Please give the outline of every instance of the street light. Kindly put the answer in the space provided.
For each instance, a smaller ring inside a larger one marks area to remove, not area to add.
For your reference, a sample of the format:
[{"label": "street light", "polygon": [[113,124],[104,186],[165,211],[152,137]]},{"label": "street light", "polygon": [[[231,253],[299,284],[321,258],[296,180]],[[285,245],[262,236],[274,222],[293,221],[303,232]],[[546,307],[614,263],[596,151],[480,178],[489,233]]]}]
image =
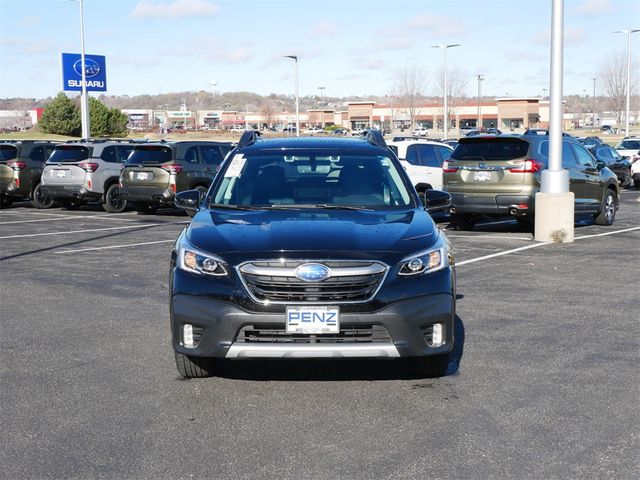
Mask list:
[{"label": "street light", "polygon": [[83,10],[83,0],[79,0],[80,14],[80,28],[81,50],[81,71],[82,69],[81,78],[81,114],[82,134],[82,138],[90,138],[90,122],[88,100],[86,85],[86,74],[85,51],[84,31]]},{"label": "street light", "polygon": [[324,130],[325,125],[324,114],[324,108],[323,110],[322,105],[323,91],[324,91],[326,87],[322,86],[318,87],[318,88],[320,92],[320,100],[319,104],[321,111],[321,125]]},{"label": "street light", "polygon": [[477,118],[478,116],[477,124],[477,128],[482,128],[481,106],[480,104],[481,90],[481,83],[485,78],[483,75],[479,74],[477,75],[478,93],[477,95],[478,99]]},{"label": "street light", "polygon": [[593,78],[593,95],[592,100],[593,104],[592,111],[592,126],[594,129],[596,125],[595,121],[595,110],[596,104],[595,100],[596,90],[596,78]]},{"label": "street light", "polygon": [[212,95],[215,99],[216,94],[216,90],[217,82],[215,79],[211,79],[209,83],[211,85],[212,89]]},{"label": "street light", "polygon": [[612,32],[614,33],[626,33],[628,37],[627,42],[627,68],[626,91],[626,102],[625,125],[625,135],[629,137],[629,125],[630,103],[630,82],[631,46],[631,34],[635,33],[640,31],[640,29],[628,29],[626,30],[620,30]]},{"label": "street light", "polygon": [[448,134],[448,108],[447,75],[447,49],[450,48],[459,46],[462,44],[442,44],[440,45],[432,45],[431,48],[442,48],[444,53],[444,110],[443,115],[444,133],[444,138],[447,138]]},{"label": "street light", "polygon": [[299,94],[298,90],[299,86],[298,81],[299,83],[298,70],[298,57],[294,55],[286,55],[285,58],[289,58],[295,61],[295,94],[296,116],[296,136],[300,136],[299,129]]}]

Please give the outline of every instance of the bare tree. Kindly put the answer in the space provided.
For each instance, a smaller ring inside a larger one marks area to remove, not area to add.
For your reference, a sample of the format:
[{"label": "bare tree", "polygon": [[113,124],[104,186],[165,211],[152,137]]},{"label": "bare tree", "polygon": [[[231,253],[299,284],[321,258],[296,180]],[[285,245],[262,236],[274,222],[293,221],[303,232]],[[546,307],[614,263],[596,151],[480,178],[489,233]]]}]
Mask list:
[{"label": "bare tree", "polygon": [[[465,95],[464,93],[468,84],[469,75],[462,70],[456,67],[448,67],[447,71],[448,117],[451,122],[451,117],[455,114],[456,108],[461,104],[464,99]],[[444,87],[444,68],[441,68],[435,78],[433,95],[442,98]]]},{"label": "bare tree", "polygon": [[[619,128],[623,123],[626,107],[626,91],[627,81],[626,70],[627,66],[626,61],[626,55],[621,52],[611,54],[603,60],[598,71],[598,75],[603,91],[605,97],[603,106],[606,111],[611,111]],[[640,67],[637,62],[632,62],[631,69],[630,97],[635,97],[639,91],[638,77],[637,72]]]},{"label": "bare tree", "polygon": [[414,128],[415,119],[422,97],[422,92],[424,88],[426,80],[426,74],[421,68],[414,66],[406,66],[397,72],[396,79],[396,84],[393,90],[393,96],[397,98],[397,103],[405,107],[411,122],[411,128]]},{"label": "bare tree", "polygon": [[275,109],[273,101],[269,97],[262,102],[260,109],[260,114],[264,117],[264,122],[268,127],[272,127],[275,114]]}]

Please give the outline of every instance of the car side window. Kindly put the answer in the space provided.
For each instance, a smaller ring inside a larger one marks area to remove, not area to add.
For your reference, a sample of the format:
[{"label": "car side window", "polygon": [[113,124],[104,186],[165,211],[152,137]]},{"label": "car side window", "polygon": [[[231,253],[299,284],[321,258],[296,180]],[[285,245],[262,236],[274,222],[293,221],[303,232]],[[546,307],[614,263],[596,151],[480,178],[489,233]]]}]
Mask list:
[{"label": "car side window", "polygon": [[110,163],[114,163],[117,161],[116,158],[116,150],[115,146],[108,146],[103,149],[103,150],[100,156],[100,158],[106,162]]},{"label": "car side window", "polygon": [[440,157],[440,165],[437,166],[441,167],[442,166],[441,162],[447,161],[450,158],[452,151],[451,149],[440,146],[439,145],[436,149]]},{"label": "car side window", "polygon": [[39,146],[32,149],[29,155],[30,159],[35,161],[42,162],[45,160],[44,155],[44,148],[43,146]]},{"label": "car side window", "polygon": [[437,157],[434,145],[416,145],[419,149],[420,163],[423,166],[440,168],[441,166],[440,162]]},{"label": "car side window", "polygon": [[583,167],[594,168],[595,164],[594,160],[591,154],[586,151],[583,147],[577,145],[573,145],[574,153],[575,153],[578,164]]},{"label": "car side window", "polygon": [[601,147],[596,150],[596,158],[602,160],[606,163],[609,164],[609,163],[613,163],[613,160],[610,152],[607,148]]},{"label": "car side window", "polygon": [[411,164],[414,165],[420,165],[420,162],[416,145],[411,145],[407,148],[406,157],[406,161]]},{"label": "car side window", "polygon": [[125,162],[128,157],[133,150],[133,146],[118,146],[117,149],[117,161],[120,162]]},{"label": "car side window", "polygon": [[201,151],[202,159],[203,164],[216,166],[221,164],[224,158],[219,146],[207,146],[205,147],[200,147]]},{"label": "car side window", "polygon": [[186,163],[195,164],[196,164],[200,163],[197,147],[193,146],[193,147],[188,148],[185,154],[184,159]]}]

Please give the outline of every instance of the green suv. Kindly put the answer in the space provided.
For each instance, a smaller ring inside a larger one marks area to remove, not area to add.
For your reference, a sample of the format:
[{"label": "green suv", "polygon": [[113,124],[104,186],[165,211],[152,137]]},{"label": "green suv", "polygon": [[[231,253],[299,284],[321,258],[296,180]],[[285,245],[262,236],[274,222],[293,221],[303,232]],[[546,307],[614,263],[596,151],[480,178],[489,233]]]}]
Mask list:
[{"label": "green suv", "polygon": [[50,208],[53,204],[53,200],[46,197],[42,194],[40,186],[41,176],[46,161],[54,149],[56,142],[31,140],[23,140],[12,142],[0,142],[0,207],[4,208],[9,206],[15,201],[29,198],[35,208]]},{"label": "green suv", "polygon": [[[549,135],[487,135],[461,138],[449,160],[443,164],[443,188],[451,194],[451,220],[456,227],[463,230],[472,229],[480,216],[494,216],[513,217],[522,223],[532,223],[535,212],[535,195],[540,189],[541,171],[548,167]],[[619,185],[615,174],[602,163],[597,161],[578,141],[570,137],[562,137],[562,156],[563,168],[568,170],[570,179],[569,189],[575,196],[575,217],[588,215],[593,216],[597,224],[609,225],[613,224],[619,201]]]},{"label": "green suv", "polygon": [[141,213],[153,213],[161,206],[173,207],[174,195],[179,191],[195,189],[205,194],[225,157],[232,147],[232,143],[205,141],[177,141],[152,143],[135,146],[120,175],[120,195],[136,210]]}]

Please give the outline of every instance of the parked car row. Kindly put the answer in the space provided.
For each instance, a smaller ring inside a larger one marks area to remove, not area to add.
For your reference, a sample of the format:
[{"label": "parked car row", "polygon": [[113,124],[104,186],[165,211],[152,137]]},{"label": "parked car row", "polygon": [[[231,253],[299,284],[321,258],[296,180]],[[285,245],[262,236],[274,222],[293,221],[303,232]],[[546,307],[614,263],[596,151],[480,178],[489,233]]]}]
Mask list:
[{"label": "parked car row", "polygon": [[30,199],[35,208],[48,208],[56,204],[67,209],[75,209],[88,202],[100,202],[106,211],[113,213],[121,212],[129,205],[141,213],[153,213],[161,206],[173,206],[173,198],[176,192],[189,189],[197,189],[205,193],[227,153],[231,150],[233,144],[226,142],[202,141],[142,142],[130,140],[106,140],[102,139],[62,142],[36,141],[25,141],[0,143],[0,196],[2,207],[10,206],[13,201]]}]

